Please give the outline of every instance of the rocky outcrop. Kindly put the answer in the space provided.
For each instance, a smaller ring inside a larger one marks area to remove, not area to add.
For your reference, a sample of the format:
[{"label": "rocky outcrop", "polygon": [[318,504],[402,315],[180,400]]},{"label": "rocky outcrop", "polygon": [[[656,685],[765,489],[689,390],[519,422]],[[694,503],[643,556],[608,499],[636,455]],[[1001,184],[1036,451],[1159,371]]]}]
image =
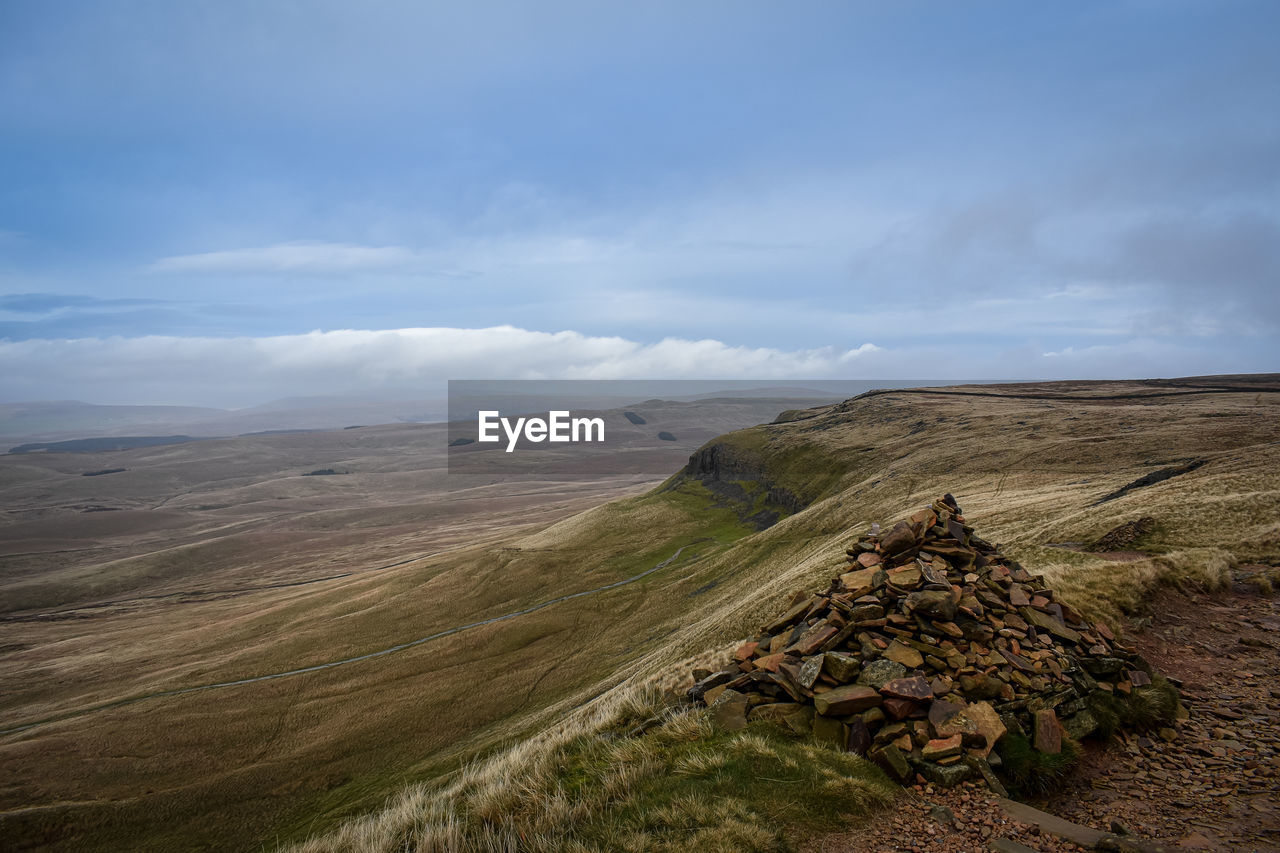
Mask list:
[{"label": "rocky outcrop", "polygon": [[[1011,732],[1042,754],[1056,754],[1066,741],[1092,734],[1104,724],[1093,711],[1098,697],[1126,696],[1153,689],[1153,671],[1142,658],[1122,645],[1105,623],[1090,623],[1036,576],[976,535],[949,494],[885,531],[876,525],[847,550],[848,564],[825,592],[795,595],[788,609],[737,649],[732,664],[715,673],[697,672],[688,698],[709,705],[721,723],[736,728],[758,719],[770,719],[871,758],[901,782],[924,780],[946,787],[974,777],[1001,789],[991,765],[1000,761],[993,749]],[[703,464],[723,462],[712,455]]]},{"label": "rocky outcrop", "polygon": [[1133,490],[1157,484],[1172,478],[1195,471],[1206,464],[1207,460],[1194,460],[1184,465],[1157,470],[1141,477],[1106,495],[1095,502],[1095,506],[1123,497]]},{"label": "rocky outcrop", "polygon": [[1155,531],[1156,523],[1153,517],[1147,516],[1124,523],[1112,529],[1089,547],[1089,551],[1100,552],[1115,552],[1124,550],[1132,546],[1143,537]]},{"label": "rocky outcrop", "polygon": [[765,465],[759,455],[725,442],[717,442],[702,447],[692,455],[675,482],[691,480],[700,483],[723,502],[737,509],[740,519],[758,529],[765,529],[787,515],[800,511],[808,504],[789,490],[771,481]]}]

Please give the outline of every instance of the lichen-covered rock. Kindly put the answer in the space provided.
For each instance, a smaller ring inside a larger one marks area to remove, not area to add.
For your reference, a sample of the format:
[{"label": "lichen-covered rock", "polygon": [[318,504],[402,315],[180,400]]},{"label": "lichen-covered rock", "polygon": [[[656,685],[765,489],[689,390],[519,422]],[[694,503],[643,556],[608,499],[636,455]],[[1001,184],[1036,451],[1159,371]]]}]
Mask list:
[{"label": "lichen-covered rock", "polygon": [[871,661],[863,666],[860,674],[857,678],[857,683],[878,689],[890,681],[905,677],[907,673],[907,669],[903,664],[881,658]]},{"label": "lichen-covered rock", "polygon": [[712,717],[718,725],[729,731],[737,731],[746,727],[747,723],[748,696],[733,689],[724,689],[710,705],[710,710]]}]

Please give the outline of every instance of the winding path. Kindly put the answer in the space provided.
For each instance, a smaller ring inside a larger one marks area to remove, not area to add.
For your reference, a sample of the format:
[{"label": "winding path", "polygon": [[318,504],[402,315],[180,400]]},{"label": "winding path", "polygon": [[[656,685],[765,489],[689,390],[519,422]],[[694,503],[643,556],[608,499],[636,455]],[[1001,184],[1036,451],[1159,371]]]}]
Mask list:
[{"label": "winding path", "polygon": [[523,609],[454,627],[373,652],[299,668],[240,679],[146,693],[89,706],[17,726],[0,730],[0,736],[18,733],[43,725],[83,716],[95,712],[124,706],[152,699],[177,696],[221,688],[238,686],[320,671],[389,655],[464,631],[529,614],[557,604],[625,586],[640,580],[672,564],[689,545],[684,545],[677,549],[672,556],[660,562],[651,568],[631,577],[595,588],[557,597]]}]

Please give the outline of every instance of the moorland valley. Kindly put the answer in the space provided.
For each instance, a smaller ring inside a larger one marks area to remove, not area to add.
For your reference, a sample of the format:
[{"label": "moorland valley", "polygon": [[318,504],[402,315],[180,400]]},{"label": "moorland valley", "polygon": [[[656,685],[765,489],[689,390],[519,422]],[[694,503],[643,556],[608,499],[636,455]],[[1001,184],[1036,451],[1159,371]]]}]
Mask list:
[{"label": "moorland valley", "polygon": [[[409,840],[496,846],[495,810],[529,847],[603,849],[624,832],[641,847],[665,836],[662,803],[583,799],[568,822],[553,796],[534,797],[570,749],[617,756],[598,745],[664,687],[687,688],[690,669],[719,660],[777,616],[798,590],[822,590],[846,562],[845,549],[875,522],[894,522],[952,492],[985,537],[1038,574],[1086,616],[1122,627],[1163,587],[1221,588],[1238,565],[1275,565],[1280,556],[1280,377],[1244,376],[1155,381],[1040,383],[882,391],[814,406],[769,400],[648,412],[634,448],[651,460],[643,476],[619,473],[602,459],[596,479],[445,482],[443,426],[405,424],[215,440],[96,454],[35,453],[0,456],[5,515],[0,537],[0,669],[7,688],[0,705],[0,832],[26,847],[250,849],[308,839],[306,849],[395,849]],[[730,798],[692,820],[711,835],[734,832],[743,850],[814,832],[807,814]],[[889,801],[884,776],[856,757],[842,757],[852,811]],[[1141,522],[1120,559],[1086,547],[1126,522]],[[657,753],[631,779],[631,791],[659,797]],[[757,742],[707,735],[708,749],[745,749]],[[672,754],[699,740],[696,732],[662,741],[652,741]]]}]

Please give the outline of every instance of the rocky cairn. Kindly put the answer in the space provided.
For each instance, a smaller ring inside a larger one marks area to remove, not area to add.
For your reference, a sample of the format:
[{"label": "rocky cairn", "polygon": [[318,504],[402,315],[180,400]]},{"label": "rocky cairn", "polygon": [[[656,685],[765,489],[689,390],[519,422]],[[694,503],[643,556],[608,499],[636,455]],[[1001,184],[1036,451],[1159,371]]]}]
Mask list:
[{"label": "rocky cairn", "polygon": [[736,650],[732,664],[719,672],[695,671],[688,699],[706,704],[721,725],[736,730],[755,720],[770,720],[871,759],[904,784],[923,780],[946,788],[976,777],[1002,793],[1003,789],[991,767],[1001,764],[996,745],[1012,731],[1043,753],[1060,753],[1064,737],[1081,738],[1100,728],[1090,702],[1098,692],[1128,694],[1151,686],[1152,670],[1142,658],[1121,645],[1105,623],[1089,623],[1035,576],[976,535],[950,494],[883,533],[877,524],[847,550],[849,566],[823,593],[795,595],[788,610]]}]

